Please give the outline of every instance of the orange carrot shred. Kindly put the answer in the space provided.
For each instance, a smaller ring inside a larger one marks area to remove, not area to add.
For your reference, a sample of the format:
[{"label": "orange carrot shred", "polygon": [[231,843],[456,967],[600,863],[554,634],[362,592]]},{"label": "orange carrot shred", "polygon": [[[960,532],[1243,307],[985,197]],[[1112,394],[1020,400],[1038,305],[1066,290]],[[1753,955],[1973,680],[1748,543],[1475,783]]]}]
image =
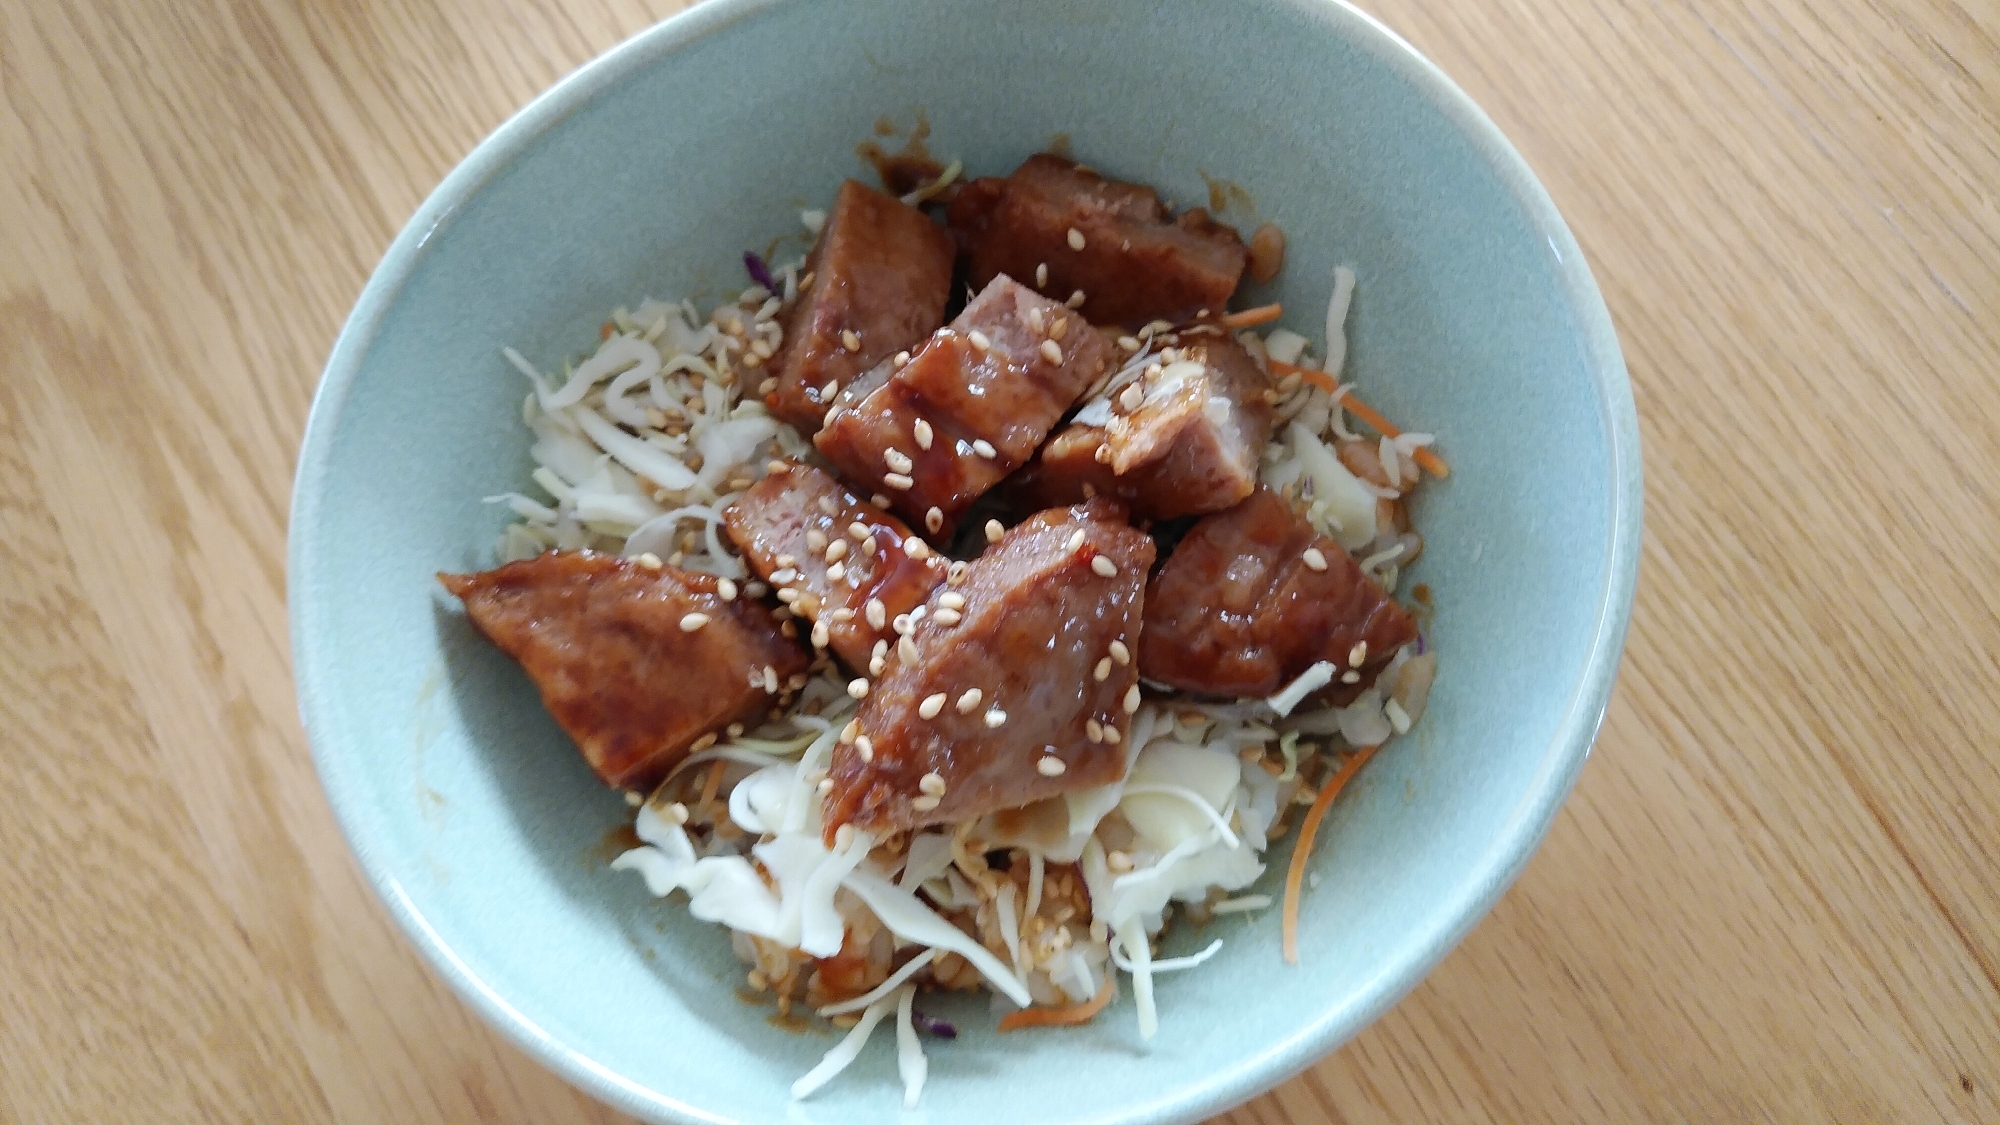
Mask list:
[{"label": "orange carrot shred", "polygon": [[[1339,397],[1341,406],[1379,433],[1392,439],[1400,437],[1403,431],[1356,397],[1351,389]],[[1324,372],[1278,361],[1270,360],[1269,368],[1280,375],[1298,374],[1307,381],[1331,393],[1339,393],[1339,383]],[[1449,466],[1428,447],[1419,447],[1412,455],[1417,464],[1436,477],[1443,478],[1449,476]]]},{"label": "orange carrot shred", "polygon": [[707,804],[716,798],[726,766],[726,759],[717,759],[712,765],[704,781],[699,800],[699,804]]},{"label": "orange carrot shred", "polygon": [[1283,315],[1282,304],[1273,303],[1240,311],[1222,316],[1221,323],[1226,327],[1233,330],[1258,326],[1275,321]]},{"label": "orange carrot shred", "polygon": [[1283,907],[1282,934],[1283,956],[1287,963],[1297,965],[1298,915],[1306,866],[1319,826],[1339,793],[1349,781],[1380,747],[1379,743],[1359,748],[1317,795],[1304,820],[1287,869]]},{"label": "orange carrot shred", "polygon": [[1113,980],[1110,967],[1106,966],[1106,975],[1103,983],[1095,996],[1085,1003],[1061,1008],[1027,1008],[1009,1014],[1000,1019],[998,1031],[1005,1032],[1032,1027],[1055,1026],[1073,1026],[1088,1022],[1108,1005],[1113,993]]},{"label": "orange carrot shred", "polygon": [[606,321],[600,326],[600,340],[608,340],[615,330],[614,322]]}]

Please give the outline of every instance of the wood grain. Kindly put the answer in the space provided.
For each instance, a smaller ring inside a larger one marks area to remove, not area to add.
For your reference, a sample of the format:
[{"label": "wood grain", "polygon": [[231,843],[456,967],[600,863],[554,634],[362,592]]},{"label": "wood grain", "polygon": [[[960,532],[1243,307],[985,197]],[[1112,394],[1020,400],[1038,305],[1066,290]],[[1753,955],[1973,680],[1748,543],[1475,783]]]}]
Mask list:
[{"label": "wood grain", "polygon": [[[1496,911],[1413,995],[1345,1050],[1220,1120],[1235,1125],[1385,1122],[2000,1121],[2000,396],[2000,7],[1943,0],[1500,0],[1478,5],[1377,0],[1368,7],[1456,77],[1521,147],[1573,224],[1616,317],[1635,382],[1646,450],[1648,526],[1638,607],[1620,686],[1595,757],[1541,853]],[[292,463],[319,365],[369,268],[426,191],[493,125],[563,73],[680,5],[619,0],[224,0],[208,5],[0,0],[0,542],[0,850],[0,1120],[423,1122],[620,1120],[510,1049],[459,1005],[402,944],[347,858],[312,774],[293,708],[284,615],[283,540]]]}]

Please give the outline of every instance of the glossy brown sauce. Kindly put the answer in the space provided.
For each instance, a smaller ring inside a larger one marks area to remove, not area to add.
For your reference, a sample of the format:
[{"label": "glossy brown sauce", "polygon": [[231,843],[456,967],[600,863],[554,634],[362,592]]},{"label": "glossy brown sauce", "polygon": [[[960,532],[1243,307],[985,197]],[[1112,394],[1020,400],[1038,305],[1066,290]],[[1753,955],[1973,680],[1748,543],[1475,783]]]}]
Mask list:
[{"label": "glossy brown sauce", "polygon": [[[933,157],[925,144],[932,129],[926,115],[919,111],[916,125],[911,130],[901,150],[893,153],[887,151],[875,140],[865,140],[856,146],[856,153],[874,168],[886,192],[899,196],[905,195],[934,180],[942,174],[944,166]],[[878,118],[874,130],[877,136],[893,136],[896,132],[895,125],[886,118]]]}]

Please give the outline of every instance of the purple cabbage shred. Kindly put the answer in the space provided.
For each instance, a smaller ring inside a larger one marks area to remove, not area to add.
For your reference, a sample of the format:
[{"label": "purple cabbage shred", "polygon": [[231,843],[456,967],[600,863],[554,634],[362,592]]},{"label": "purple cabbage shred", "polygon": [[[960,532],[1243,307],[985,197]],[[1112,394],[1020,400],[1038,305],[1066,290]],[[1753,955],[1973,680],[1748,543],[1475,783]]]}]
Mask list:
[{"label": "purple cabbage shred", "polygon": [[1425,639],[1421,633],[1416,638],[1413,655],[1418,656],[1422,656],[1425,652],[1427,647]]},{"label": "purple cabbage shred", "polygon": [[919,1031],[947,1040],[955,1039],[958,1034],[954,1025],[943,1019],[927,1015],[921,1011],[912,1009],[912,1024]]},{"label": "purple cabbage shred", "polygon": [[744,266],[750,278],[756,283],[772,293],[777,293],[779,288],[762,258],[753,251],[746,251],[743,255]]}]

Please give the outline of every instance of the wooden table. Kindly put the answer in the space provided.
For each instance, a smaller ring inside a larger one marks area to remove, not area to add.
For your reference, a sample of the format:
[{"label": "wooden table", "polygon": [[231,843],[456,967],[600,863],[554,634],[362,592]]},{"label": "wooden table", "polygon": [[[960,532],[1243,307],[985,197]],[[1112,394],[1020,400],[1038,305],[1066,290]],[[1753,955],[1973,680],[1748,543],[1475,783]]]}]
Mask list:
[{"label": "wooden table", "polygon": [[[1576,229],[1618,322],[1642,414],[1649,499],[1642,585],[1623,674],[1598,750],[1544,848],[1492,916],[1399,1008],[1315,1070],[1223,1118],[1233,1125],[1440,1121],[2000,1121],[2000,193],[2000,10],[1989,0],[1499,0],[1485,4],[1376,0],[1370,7],[1460,81],[1525,152]],[[0,0],[0,941],[0,1118],[10,1121],[555,1122],[615,1119],[486,1031],[403,944],[348,859],[310,769],[288,675],[283,548],[293,460],[320,363],[369,269],[425,193],[490,127],[569,69],[679,6],[671,0],[240,0],[206,6],[88,0]]]}]

